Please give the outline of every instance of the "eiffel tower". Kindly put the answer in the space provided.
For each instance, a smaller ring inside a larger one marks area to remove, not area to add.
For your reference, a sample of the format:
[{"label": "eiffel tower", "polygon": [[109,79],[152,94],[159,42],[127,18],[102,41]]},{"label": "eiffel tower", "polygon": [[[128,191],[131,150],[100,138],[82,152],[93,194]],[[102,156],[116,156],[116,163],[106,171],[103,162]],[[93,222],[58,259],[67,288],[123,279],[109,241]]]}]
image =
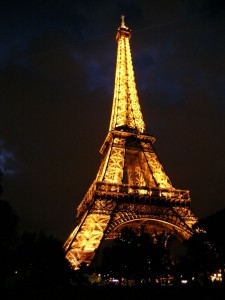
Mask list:
[{"label": "eiffel tower", "polygon": [[188,190],[175,189],[159,160],[153,145],[155,138],[147,133],[141,109],[137,92],[131,54],[130,45],[131,30],[125,24],[123,15],[121,25],[118,29],[116,37],[118,45],[115,78],[114,94],[109,131],[101,148],[100,152],[103,156],[97,175],[77,209],[77,225],[64,244],[65,255],[74,270],[79,269],[81,264],[90,265],[97,251],[104,240],[113,239],[119,236],[123,227],[130,227],[137,231],[143,228],[151,235],[165,233],[176,236],[180,240],[188,239],[193,233],[193,225],[197,222],[197,218],[190,209],[191,200]]}]

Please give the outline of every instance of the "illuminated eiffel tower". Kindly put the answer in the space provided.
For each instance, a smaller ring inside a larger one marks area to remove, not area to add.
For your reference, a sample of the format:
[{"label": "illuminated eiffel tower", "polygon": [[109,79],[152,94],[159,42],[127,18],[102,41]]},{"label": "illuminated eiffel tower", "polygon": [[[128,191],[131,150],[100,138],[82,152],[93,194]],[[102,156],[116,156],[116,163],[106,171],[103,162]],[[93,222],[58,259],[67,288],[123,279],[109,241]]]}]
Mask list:
[{"label": "illuminated eiffel tower", "polygon": [[176,236],[180,240],[188,239],[193,233],[192,225],[197,222],[197,218],[190,209],[191,201],[188,190],[175,189],[159,160],[153,146],[155,138],[147,133],[139,101],[137,92],[130,48],[131,30],[124,24],[124,15],[122,21],[117,33],[116,38],[118,44],[114,94],[110,124],[108,134],[100,150],[103,157],[99,170],[96,177],[77,209],[77,225],[64,244],[65,255],[74,270],[79,269],[81,263],[88,265],[92,262],[96,252],[105,239],[114,239],[120,235],[122,228],[127,227],[133,228],[137,232],[142,228],[151,235],[165,233]]}]

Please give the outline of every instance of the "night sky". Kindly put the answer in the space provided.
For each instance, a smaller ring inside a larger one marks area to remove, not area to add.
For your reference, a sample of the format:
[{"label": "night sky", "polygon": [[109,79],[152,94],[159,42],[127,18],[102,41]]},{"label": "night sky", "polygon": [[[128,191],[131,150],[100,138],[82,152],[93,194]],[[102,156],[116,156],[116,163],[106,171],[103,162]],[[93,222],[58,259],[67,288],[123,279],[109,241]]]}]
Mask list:
[{"label": "night sky", "polygon": [[175,188],[190,190],[192,210],[199,218],[203,218],[225,208],[225,2],[216,0],[182,1],[142,1],[136,0],[98,1],[62,1],[58,0],[8,1],[0,2],[0,36],[1,40],[0,55],[0,110],[1,114],[0,129],[0,167],[3,172],[3,191],[2,198],[10,203],[20,220],[20,229],[31,231],[44,231],[64,241],[75,227],[76,208],[95,178],[102,158],[99,150],[108,132],[112,105],[117,48],[115,37],[117,30],[121,23],[121,14],[125,15],[125,24],[131,28],[132,34],[130,42],[138,94],[148,132],[156,138],[155,147],[157,155]]}]

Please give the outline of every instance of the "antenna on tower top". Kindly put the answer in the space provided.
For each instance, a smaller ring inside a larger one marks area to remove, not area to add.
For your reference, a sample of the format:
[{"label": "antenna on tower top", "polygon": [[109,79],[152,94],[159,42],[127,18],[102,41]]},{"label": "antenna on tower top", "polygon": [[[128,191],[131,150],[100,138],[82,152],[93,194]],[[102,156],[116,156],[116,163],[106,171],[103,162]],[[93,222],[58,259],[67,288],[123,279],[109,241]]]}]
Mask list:
[{"label": "antenna on tower top", "polygon": [[123,15],[121,15],[122,22],[121,23],[121,27],[125,28],[126,27],[125,24],[124,20],[125,16]]}]

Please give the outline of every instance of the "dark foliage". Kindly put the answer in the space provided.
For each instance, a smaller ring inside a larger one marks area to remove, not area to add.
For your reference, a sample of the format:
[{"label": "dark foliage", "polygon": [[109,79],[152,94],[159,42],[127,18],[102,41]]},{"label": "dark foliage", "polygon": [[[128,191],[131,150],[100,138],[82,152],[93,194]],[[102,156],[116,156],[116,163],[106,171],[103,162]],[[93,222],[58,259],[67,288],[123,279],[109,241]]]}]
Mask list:
[{"label": "dark foliage", "polygon": [[[4,285],[8,275],[12,272],[13,268],[13,261],[14,253],[16,249],[18,242],[18,234],[17,230],[18,222],[18,218],[14,211],[8,202],[0,199],[0,287],[1,289]],[[2,193],[2,187],[0,184],[0,193]],[[0,176],[2,176],[1,172]]]},{"label": "dark foliage", "polygon": [[111,247],[107,247],[104,249],[102,254],[103,258],[102,263],[100,268],[102,273],[111,275],[111,277],[131,279],[135,279],[135,284],[139,284],[142,282],[150,282],[154,283],[158,281],[161,276],[167,275],[171,266],[171,261],[169,256],[169,252],[165,245],[166,245],[165,241],[167,238],[166,234],[155,235],[154,238],[143,231],[138,236],[130,227],[125,227],[120,237],[114,243]]},{"label": "dark foliage", "polygon": [[17,281],[19,285],[31,287],[62,287],[68,285],[71,272],[68,261],[65,258],[65,256],[62,243],[58,240],[51,236],[47,236],[44,232],[37,233],[23,233],[21,238],[21,242],[17,250],[16,261]]}]

